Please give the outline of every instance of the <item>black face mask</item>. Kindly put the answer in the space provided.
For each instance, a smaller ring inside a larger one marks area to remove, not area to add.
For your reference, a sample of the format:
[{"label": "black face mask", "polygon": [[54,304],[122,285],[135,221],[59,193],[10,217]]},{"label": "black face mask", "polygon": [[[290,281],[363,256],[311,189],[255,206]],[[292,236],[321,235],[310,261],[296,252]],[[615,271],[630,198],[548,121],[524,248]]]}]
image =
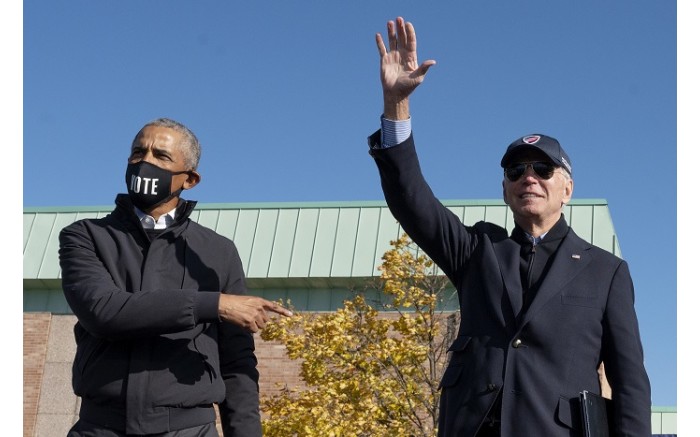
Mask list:
[{"label": "black face mask", "polygon": [[129,196],[133,204],[141,210],[147,210],[166,202],[174,197],[178,196],[182,191],[182,187],[171,194],[172,176],[187,173],[189,171],[173,172],[169,171],[144,161],[127,165],[126,176],[126,182]]}]

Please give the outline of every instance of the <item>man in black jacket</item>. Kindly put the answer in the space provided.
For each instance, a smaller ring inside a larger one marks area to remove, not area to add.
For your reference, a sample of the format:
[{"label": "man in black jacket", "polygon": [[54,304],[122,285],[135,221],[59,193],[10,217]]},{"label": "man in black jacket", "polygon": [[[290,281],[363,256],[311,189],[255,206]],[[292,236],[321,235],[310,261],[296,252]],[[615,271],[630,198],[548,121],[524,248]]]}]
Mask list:
[{"label": "man in black jacket", "polygon": [[571,199],[573,188],[571,160],[556,139],[538,133],[513,140],[500,162],[504,172],[503,196],[513,215],[515,226],[511,233],[492,223],[480,222],[467,227],[435,197],[421,173],[410,124],[409,97],[436,61],[418,63],[415,30],[400,17],[388,23],[388,51],[380,34],[375,35],[380,57],[384,107],[381,129],[369,137],[370,153],[377,165],[388,206],[407,233],[436,263],[456,287],[460,300],[461,324],[441,386],[439,429],[440,436],[526,436],[569,437],[582,435],[579,395],[582,390],[600,393],[598,370],[602,362],[612,391],[613,436],[650,436],[651,398],[634,304],[634,291],[627,264],[615,256],[582,240],[568,227],[561,209]]},{"label": "man in black jacket", "polygon": [[171,119],[159,119],[146,124],[134,138],[126,171],[127,194],[117,194],[115,210],[104,218],[80,220],[64,228],[60,234],[59,256],[64,294],[78,321],[74,328],[77,347],[73,368],[73,389],[81,399],[80,418],[69,432],[69,436],[122,436],[159,434],[175,437],[217,436],[214,404],[218,404],[225,436],[249,437],[261,435],[257,364],[252,333],[262,329],[269,320],[269,312],[290,316],[290,311],[260,297],[248,296],[241,260],[232,241],[188,219],[197,202],[180,199],[181,191],[193,188],[201,181],[197,170],[200,154],[199,141],[187,127]]}]

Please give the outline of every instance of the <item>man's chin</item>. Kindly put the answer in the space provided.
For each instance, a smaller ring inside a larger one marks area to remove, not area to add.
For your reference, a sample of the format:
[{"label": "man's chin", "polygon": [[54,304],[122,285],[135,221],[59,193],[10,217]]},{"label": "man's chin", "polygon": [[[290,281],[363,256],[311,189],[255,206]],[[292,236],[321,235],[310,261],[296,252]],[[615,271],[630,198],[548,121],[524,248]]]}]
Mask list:
[{"label": "man's chin", "polygon": [[531,205],[526,206],[522,206],[518,208],[511,208],[515,217],[523,221],[536,221],[542,215],[540,209],[536,208]]}]

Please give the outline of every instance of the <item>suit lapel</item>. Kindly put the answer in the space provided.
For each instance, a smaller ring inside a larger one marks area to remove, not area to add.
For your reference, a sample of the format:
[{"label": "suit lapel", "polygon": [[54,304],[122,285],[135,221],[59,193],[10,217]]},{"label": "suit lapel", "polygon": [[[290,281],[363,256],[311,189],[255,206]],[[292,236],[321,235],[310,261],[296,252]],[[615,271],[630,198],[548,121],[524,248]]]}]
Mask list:
[{"label": "suit lapel", "polygon": [[561,293],[562,289],[578,275],[591,261],[589,250],[591,246],[579,237],[570,229],[555,254],[551,266],[533,300],[530,306],[522,319],[521,325],[526,323],[552,298]]},{"label": "suit lapel", "polygon": [[[522,307],[522,286],[520,276],[520,254],[519,256],[520,246],[509,238],[493,244],[494,250],[498,261],[502,279],[513,311],[512,317],[516,318]],[[504,313],[504,317],[508,316]]]}]

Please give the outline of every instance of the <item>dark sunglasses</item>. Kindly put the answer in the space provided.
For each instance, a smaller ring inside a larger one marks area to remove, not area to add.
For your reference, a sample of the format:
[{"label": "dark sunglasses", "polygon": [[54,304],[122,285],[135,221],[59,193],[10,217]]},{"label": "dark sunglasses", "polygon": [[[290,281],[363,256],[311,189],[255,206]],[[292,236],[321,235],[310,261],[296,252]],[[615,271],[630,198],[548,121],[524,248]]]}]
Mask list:
[{"label": "dark sunglasses", "polygon": [[512,182],[517,181],[526,171],[528,167],[531,167],[537,176],[543,180],[547,180],[551,178],[556,170],[557,166],[547,162],[530,162],[528,163],[519,163],[509,166],[504,169],[504,175]]}]

